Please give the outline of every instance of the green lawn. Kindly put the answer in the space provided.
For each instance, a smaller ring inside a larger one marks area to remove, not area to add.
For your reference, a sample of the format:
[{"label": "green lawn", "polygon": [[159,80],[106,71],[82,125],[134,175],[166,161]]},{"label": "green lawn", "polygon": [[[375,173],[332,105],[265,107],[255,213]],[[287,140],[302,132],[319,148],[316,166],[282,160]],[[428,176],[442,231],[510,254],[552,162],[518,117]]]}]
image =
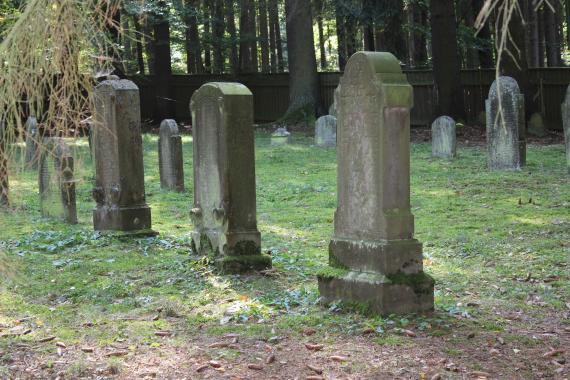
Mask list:
[{"label": "green lawn", "polygon": [[[257,210],[264,251],[271,253],[276,271],[263,275],[219,276],[205,259],[191,255],[189,235],[192,228],[189,212],[192,205],[192,138],[183,137],[187,193],[167,193],[160,189],[156,136],[144,135],[146,195],[152,210],[153,228],[161,234],[155,238],[124,240],[93,233],[91,222],[93,170],[85,140],[76,145],[79,184],[77,194],[80,225],[73,227],[40,217],[36,173],[23,170],[15,164],[10,177],[13,211],[0,211],[0,246],[14,262],[18,273],[14,279],[6,279],[0,294],[0,334],[31,328],[29,335],[0,337],[0,379],[14,372],[13,365],[19,343],[30,345],[35,357],[49,369],[57,365],[56,345],[36,343],[52,335],[69,347],[88,345],[100,349],[125,341],[131,352],[137,348],[181,347],[199,330],[206,341],[234,331],[257,340],[286,335],[302,340],[305,329],[314,328],[324,344],[350,338],[369,328],[375,331],[366,344],[374,348],[409,344],[403,330],[412,330],[424,337],[448,342],[442,352],[449,357],[462,356],[465,363],[469,362],[467,331],[483,332],[487,337],[505,333],[506,344],[532,349],[543,344],[522,333],[541,325],[569,329],[570,287],[570,181],[566,173],[563,146],[529,146],[527,167],[519,173],[491,173],[486,170],[485,153],[482,148],[460,148],[458,159],[452,162],[430,159],[430,144],[412,145],[412,209],[416,222],[416,238],[424,243],[425,270],[436,279],[436,311],[433,315],[376,317],[362,314],[340,303],[325,307],[319,304],[315,272],[327,265],[327,246],[332,234],[334,210],[336,206],[336,151],[312,147],[312,139],[296,136],[292,145],[276,148],[270,146],[268,135],[256,135]],[[90,363],[74,359],[61,367],[72,377],[79,376]],[[99,358],[120,375],[130,371],[122,366],[123,358]],[[368,365],[352,363],[351,374],[370,374]],[[567,333],[547,342],[550,346],[563,345],[568,339]],[[155,334],[157,330],[175,331],[167,343]],[[533,371],[531,366],[518,374],[522,376]],[[222,356],[228,360],[233,351],[228,350]],[[490,372],[504,370],[500,363]]]}]

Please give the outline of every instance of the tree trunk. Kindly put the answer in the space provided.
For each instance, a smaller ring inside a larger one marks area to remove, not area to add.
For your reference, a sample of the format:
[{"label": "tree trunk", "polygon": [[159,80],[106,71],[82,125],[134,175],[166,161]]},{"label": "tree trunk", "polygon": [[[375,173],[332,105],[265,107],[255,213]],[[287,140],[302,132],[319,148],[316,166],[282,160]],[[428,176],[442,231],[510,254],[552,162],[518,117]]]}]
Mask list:
[{"label": "tree trunk", "polygon": [[424,32],[423,31],[427,29],[427,11],[422,4],[415,4],[414,9],[414,23],[415,27],[414,34],[414,40],[415,46],[414,51],[415,55],[414,62],[416,67],[424,65],[427,61],[427,40]]},{"label": "tree trunk", "polygon": [[557,37],[558,29],[557,27],[555,13],[551,10],[549,6],[545,4],[543,12],[544,16],[545,41],[546,43],[546,53],[547,63],[548,67],[555,67],[559,66],[560,62],[560,50],[558,44]]},{"label": "tree trunk", "polygon": [[148,71],[150,75],[154,75],[155,71],[155,51],[154,40],[153,33],[154,35],[153,27],[149,19],[150,15],[146,15],[143,20],[144,20],[143,27],[144,38],[144,42],[145,50],[147,58],[147,63]]},{"label": "tree trunk", "polygon": [[454,2],[447,0],[430,0],[431,16],[432,46],[434,79],[437,98],[437,116],[446,115],[458,119],[463,118],[465,115],[463,104],[463,96],[461,84],[460,63],[458,54],[457,35],[455,17]]},{"label": "tree trunk", "polygon": [[283,46],[282,44],[281,29],[279,15],[278,0],[269,0],[269,10],[270,22],[271,28],[275,36],[275,43],[276,55],[277,55],[275,63],[277,67],[276,72],[283,72],[284,70]]},{"label": "tree trunk", "polygon": [[201,52],[200,39],[198,31],[198,21],[197,16],[199,8],[199,0],[185,0],[184,16],[184,21],[186,25],[185,36],[185,47],[187,59],[187,72],[190,74],[194,74],[203,72],[203,66]]},{"label": "tree trunk", "polygon": [[277,0],[269,0],[269,7],[268,11],[269,15],[269,27],[270,49],[270,63],[271,73],[278,73],[277,51],[276,32],[275,27],[276,19],[278,18],[277,13]]},{"label": "tree trunk", "polygon": [[413,67],[416,65],[415,60],[415,40],[414,31],[415,27],[414,24],[414,10],[415,6],[411,3],[407,5],[406,13],[408,29],[406,35],[407,39],[408,57],[408,66]]},{"label": "tree trunk", "polygon": [[222,74],[224,71],[224,65],[225,61],[223,52],[224,34],[225,29],[224,26],[224,11],[223,0],[214,0],[211,2],[212,6],[212,25],[213,33],[212,44],[214,52],[214,61],[213,72],[216,74]]},{"label": "tree trunk", "polygon": [[259,35],[261,51],[261,68],[263,73],[267,73],[270,72],[270,61],[269,46],[268,25],[268,21],[267,0],[259,0]]},{"label": "tree trunk", "polygon": [[[157,15],[154,27],[155,63],[155,90],[157,98],[155,114],[156,121],[159,121],[174,117],[174,104],[171,99],[170,90],[170,85],[172,72],[171,63],[170,36],[170,27],[168,19],[166,16]],[[158,6],[166,8],[165,2],[160,1]],[[168,13],[163,10],[162,15]]]},{"label": "tree trunk", "polygon": [[230,36],[230,61],[231,73],[235,76],[239,71],[239,58],[237,44],[237,37],[235,19],[235,15],[234,0],[226,0],[226,19],[228,32]]},{"label": "tree trunk", "polygon": [[538,36],[538,67],[544,67],[545,63],[545,38],[544,17],[544,13],[542,9],[537,11]]},{"label": "tree trunk", "polygon": [[405,35],[402,28],[403,22],[403,5],[402,0],[375,0],[375,13],[381,16],[380,22],[383,24],[383,28],[377,28],[376,35],[376,51],[386,51],[392,53],[401,61],[407,61],[407,55],[405,39]]},{"label": "tree trunk", "polygon": [[337,33],[338,47],[338,62],[340,71],[344,71],[348,58],[346,33],[345,24],[346,17],[345,12],[343,5],[340,1],[335,1],[336,29]]},{"label": "tree trunk", "polygon": [[286,117],[295,122],[310,119],[322,113],[320,101],[319,83],[315,53],[310,2],[305,0],[285,0],[287,38],[289,57],[290,88],[289,97],[290,101]]},{"label": "tree trunk", "polygon": [[534,8],[533,4],[533,0],[527,0],[525,6],[526,12],[525,16],[527,21],[527,28],[525,28],[528,37],[527,38],[528,42],[527,49],[527,61],[529,67],[539,67],[539,38],[538,15]]},{"label": "tree trunk", "polygon": [[374,51],[375,47],[374,36],[374,7],[373,0],[362,0],[362,23],[363,29],[364,51]]},{"label": "tree trunk", "polygon": [[255,25],[255,13],[251,11],[255,9],[253,3],[254,0],[241,0],[240,15],[240,71],[246,73],[257,72],[257,45],[255,41],[256,36]]},{"label": "tree trunk", "polygon": [[204,29],[203,41],[204,49],[204,70],[207,74],[212,72],[211,46],[211,17],[210,8],[211,0],[204,0],[203,5],[203,9],[204,19],[203,23]]},{"label": "tree trunk", "polygon": [[249,0],[249,17],[248,19],[250,23],[249,29],[252,37],[250,41],[249,48],[249,52],[251,59],[251,72],[258,72],[258,63],[257,34],[257,30],[256,23],[257,25],[256,8],[256,0]]},{"label": "tree trunk", "polygon": [[136,33],[136,52],[138,68],[140,74],[143,75],[145,74],[145,66],[143,54],[142,31],[138,16],[134,14],[133,18],[133,22]]},{"label": "tree trunk", "polygon": [[319,41],[320,65],[321,69],[326,70],[327,64],[325,46],[324,30],[323,15],[324,10],[323,5],[323,0],[315,0],[315,6],[317,22]]}]

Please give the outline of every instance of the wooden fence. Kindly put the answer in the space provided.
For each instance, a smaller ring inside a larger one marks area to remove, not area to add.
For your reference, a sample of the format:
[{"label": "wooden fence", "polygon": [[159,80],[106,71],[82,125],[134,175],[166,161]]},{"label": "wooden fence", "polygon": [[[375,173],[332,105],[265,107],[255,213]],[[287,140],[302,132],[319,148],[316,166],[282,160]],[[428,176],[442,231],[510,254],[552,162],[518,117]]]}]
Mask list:
[{"label": "wooden fence", "polygon": [[[289,74],[252,74],[235,77],[227,75],[174,75],[171,84],[171,101],[175,103],[175,118],[181,121],[190,120],[189,101],[191,96],[202,84],[212,81],[236,81],[244,84],[252,91],[254,98],[255,120],[259,122],[268,122],[277,120],[283,115],[288,106]],[[562,129],[560,106],[564,99],[566,89],[570,82],[570,68],[543,68],[539,69],[531,69],[529,73],[533,100],[527,111],[542,113],[547,125],[551,129]],[[406,71],[408,78],[414,89],[414,107],[412,111],[412,125],[429,125],[436,116],[434,110],[436,104],[432,72],[428,70]],[[495,70],[463,70],[461,74],[467,121],[476,122],[479,115],[484,109],[484,105],[490,86],[495,78]],[[152,76],[141,76],[131,78],[140,86],[142,115],[146,119],[152,119],[156,100]],[[327,110],[333,100],[333,94],[342,74],[337,72],[319,73],[322,101]]]}]

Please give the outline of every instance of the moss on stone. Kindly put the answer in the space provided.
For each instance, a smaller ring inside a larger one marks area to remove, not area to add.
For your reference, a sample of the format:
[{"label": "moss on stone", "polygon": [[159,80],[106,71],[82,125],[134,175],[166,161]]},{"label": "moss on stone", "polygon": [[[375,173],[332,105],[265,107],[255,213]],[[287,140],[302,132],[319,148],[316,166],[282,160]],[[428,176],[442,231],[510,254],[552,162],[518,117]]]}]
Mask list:
[{"label": "moss on stone", "polygon": [[428,275],[423,272],[422,273],[412,274],[399,273],[386,276],[392,284],[397,285],[405,285],[411,287],[416,294],[427,294],[432,291],[433,287],[434,280]]},{"label": "moss on stone", "polygon": [[343,278],[349,273],[348,269],[330,266],[318,270],[320,271],[317,272],[317,277],[324,280],[329,279],[339,278]]},{"label": "moss on stone", "polygon": [[229,255],[217,258],[216,263],[217,268],[223,273],[241,273],[253,270],[262,270],[271,268],[272,264],[271,258],[269,255],[261,254],[256,254],[252,255],[241,255],[239,256]]}]

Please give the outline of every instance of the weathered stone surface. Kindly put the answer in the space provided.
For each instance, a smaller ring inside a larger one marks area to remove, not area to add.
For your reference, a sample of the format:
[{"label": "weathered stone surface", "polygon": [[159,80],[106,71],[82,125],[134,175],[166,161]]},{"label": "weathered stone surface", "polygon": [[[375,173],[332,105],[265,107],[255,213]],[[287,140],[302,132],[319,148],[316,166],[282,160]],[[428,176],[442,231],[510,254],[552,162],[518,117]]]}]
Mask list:
[{"label": "weathered stone surface", "polygon": [[493,82],[486,102],[487,124],[487,140],[488,166],[490,170],[519,170],[526,164],[526,144],[524,98],[519,89],[517,82],[511,77],[502,76]]},{"label": "weathered stone surface", "polygon": [[193,122],[194,192],[194,206],[191,213],[195,230],[192,234],[194,250],[200,254],[213,256],[218,267],[225,272],[239,272],[252,269],[258,270],[271,267],[271,258],[261,253],[261,237],[257,228],[254,142],[253,119],[253,95],[247,87],[238,83],[207,83],[194,93],[191,100],[191,109]]},{"label": "weathered stone surface", "polygon": [[39,159],[38,154],[38,145],[39,133],[37,119],[31,115],[27,120],[25,124],[26,140],[26,151],[25,158],[26,164],[28,168],[36,170],[38,167],[38,163]]},{"label": "weathered stone surface", "polygon": [[7,206],[9,203],[9,182],[8,169],[7,146],[7,134],[4,121],[0,119],[0,206]]},{"label": "weathered stone surface", "polygon": [[337,110],[338,98],[340,91],[340,85],[337,87],[334,92],[334,100],[332,104],[330,106],[328,112],[329,115],[334,117],[337,118]]},{"label": "weathered stone surface", "polygon": [[142,140],[140,122],[140,109],[139,90],[133,82],[126,80],[106,80],[97,86],[95,92],[96,109],[93,128],[93,143],[95,155],[96,181],[93,195],[97,205],[93,213],[94,228],[99,231],[150,232],[151,226],[151,208],[146,204],[145,193]]},{"label": "weathered stone surface", "polygon": [[290,143],[291,141],[291,133],[286,130],[288,129],[284,128],[278,128],[271,136],[271,145],[276,146],[286,145]]},{"label": "weathered stone surface", "polygon": [[325,302],[341,299],[345,301],[366,304],[372,311],[383,314],[433,310],[433,280],[423,272],[422,245],[413,238],[414,220],[410,207],[410,111],[413,100],[412,89],[401,69],[398,60],[390,53],[358,52],[350,58],[341,81],[337,106],[338,116],[338,206],[335,215],[334,235],[329,248],[330,271],[319,274],[319,289]]},{"label": "weathered stone surface", "polygon": [[337,119],[333,116],[327,115],[321,117],[317,119],[315,127],[315,145],[321,147],[329,148],[330,147],[336,147],[336,139]]},{"label": "weathered stone surface", "polygon": [[456,123],[450,116],[441,116],[434,121],[431,126],[432,134],[432,156],[437,158],[452,159],[456,157]]},{"label": "weathered stone surface", "polygon": [[528,134],[538,137],[544,137],[548,134],[546,128],[544,120],[540,113],[535,113],[531,115],[531,116],[528,122],[528,129],[527,127]]},{"label": "weathered stone surface", "polygon": [[161,188],[173,191],[184,192],[184,183],[183,160],[182,141],[176,121],[171,119],[167,119],[162,122],[160,128],[158,145]]},{"label": "weathered stone surface", "polygon": [[40,207],[42,216],[58,218],[69,224],[77,224],[77,218],[76,199],[74,173],[74,160],[69,148],[61,138],[44,138],[39,156],[39,174],[38,178],[40,198]]},{"label": "weathered stone surface", "polygon": [[562,116],[564,132],[566,149],[566,154],[568,174],[570,175],[570,85],[567,89],[565,99],[562,105]]}]

